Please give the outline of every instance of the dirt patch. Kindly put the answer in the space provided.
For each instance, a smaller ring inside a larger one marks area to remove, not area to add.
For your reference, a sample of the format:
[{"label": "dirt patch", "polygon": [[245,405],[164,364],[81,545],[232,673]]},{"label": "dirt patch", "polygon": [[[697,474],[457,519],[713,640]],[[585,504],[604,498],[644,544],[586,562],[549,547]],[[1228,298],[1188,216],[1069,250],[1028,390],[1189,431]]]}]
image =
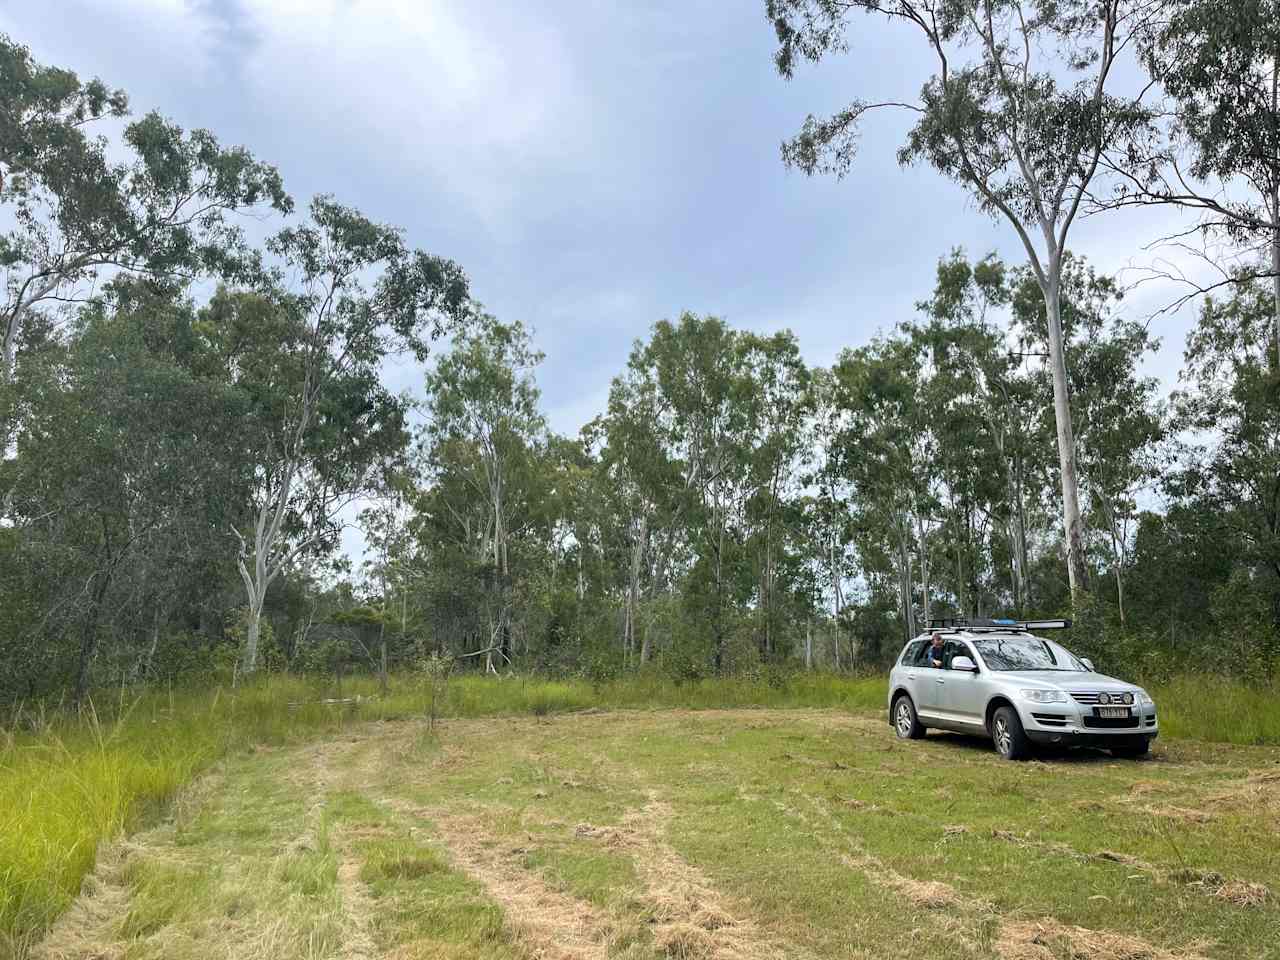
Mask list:
[{"label": "dirt patch", "polygon": [[1001,923],[995,947],[1002,960],[1060,960],[1065,957],[1075,960],[1203,960],[1203,955],[1197,948],[1186,952],[1172,952],[1154,946],[1140,939],[1126,935],[1066,925],[1050,919],[1032,921],[1008,921]]}]

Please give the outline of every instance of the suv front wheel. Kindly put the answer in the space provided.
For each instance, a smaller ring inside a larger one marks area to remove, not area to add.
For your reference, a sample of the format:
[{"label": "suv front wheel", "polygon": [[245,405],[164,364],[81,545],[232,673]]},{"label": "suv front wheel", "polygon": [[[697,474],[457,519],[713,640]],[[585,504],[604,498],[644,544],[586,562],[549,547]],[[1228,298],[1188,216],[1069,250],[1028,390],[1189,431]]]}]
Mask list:
[{"label": "suv front wheel", "polygon": [[894,702],[893,713],[894,730],[900,739],[919,739],[924,737],[926,729],[920,722],[909,696],[902,693]]},{"label": "suv front wheel", "polygon": [[1007,760],[1021,760],[1031,753],[1031,744],[1025,733],[1017,712],[1011,706],[1001,706],[994,713],[991,726],[991,734],[997,752]]}]

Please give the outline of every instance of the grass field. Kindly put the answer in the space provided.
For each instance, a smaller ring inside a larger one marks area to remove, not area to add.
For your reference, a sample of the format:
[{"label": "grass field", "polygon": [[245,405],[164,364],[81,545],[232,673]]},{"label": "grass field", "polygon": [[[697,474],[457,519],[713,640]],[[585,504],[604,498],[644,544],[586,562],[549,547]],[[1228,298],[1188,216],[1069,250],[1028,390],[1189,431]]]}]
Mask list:
[{"label": "grass field", "polygon": [[[341,694],[370,698],[354,709],[316,702],[339,693],[332,685],[289,678],[273,678],[236,690],[122,692],[79,714],[22,712],[8,731],[0,727],[0,956],[19,953],[70,905],[80,888],[82,877],[93,867],[99,842],[133,829],[164,808],[180,788],[220,757],[258,745],[277,745],[338,735],[355,720],[419,717],[427,713],[428,692],[405,677],[395,680],[388,697],[379,697],[378,683],[369,679],[345,681]],[[438,708],[444,716],[544,715],[604,707],[660,707],[678,704],[709,707],[821,705],[849,710],[872,709],[884,696],[879,681],[820,676],[796,678],[783,685],[733,680],[678,685],[653,677],[612,684],[466,676],[452,682]]]},{"label": "grass field", "polygon": [[451,720],[431,734],[421,721],[364,723],[311,743],[256,749],[224,760],[177,803],[166,821],[109,847],[85,892],[32,955],[41,958],[464,958],[997,957],[1006,960],[1280,957],[1280,853],[1280,749],[1164,743],[1150,762],[1118,762],[1087,752],[1022,764],[1002,762],[982,743],[946,735],[904,744],[879,719],[818,710],[670,710]]},{"label": "grass field", "polygon": [[[565,956],[809,956],[892,955],[895,923],[931,950],[1011,957],[1261,956],[1279,937],[1274,890],[1280,885],[1280,750],[1164,742],[1158,760],[1133,767],[1084,755],[1023,766],[1000,763],[983,747],[955,738],[905,746],[870,711],[881,710],[882,683],[815,676],[780,684],[725,682],[678,686],[654,681],[608,685],[469,678],[453,685],[442,712],[454,718],[433,738],[422,727],[423,693],[404,684],[352,715],[344,708],[286,705],[331,693],[294,682],[177,698],[149,694],[106,723],[60,721],[0,743],[0,954],[23,956],[73,901],[102,841],[169,814],[171,822],[109,846],[83,897],[36,955],[55,957],[179,957],[207,951],[227,933],[226,956],[539,956],[540,898],[590,920],[573,934],[596,951]],[[1161,699],[1163,723],[1213,725],[1223,701],[1200,686]],[[650,881],[674,869],[688,897],[707,901],[708,916],[666,920]],[[1136,935],[1146,953],[1089,952],[1070,939],[1072,926]],[[1275,698],[1238,701],[1238,727],[1263,740]],[[684,703],[706,709],[595,713]],[[1022,934],[1047,943],[1010,947]],[[192,791],[183,785],[217,763]]]}]

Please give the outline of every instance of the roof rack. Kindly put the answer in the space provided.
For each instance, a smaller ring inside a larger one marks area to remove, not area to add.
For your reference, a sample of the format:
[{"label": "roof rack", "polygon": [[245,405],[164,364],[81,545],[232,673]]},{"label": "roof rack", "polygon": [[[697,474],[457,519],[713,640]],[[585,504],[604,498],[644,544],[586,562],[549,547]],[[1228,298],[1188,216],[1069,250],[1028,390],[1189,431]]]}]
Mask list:
[{"label": "roof rack", "polygon": [[929,630],[941,629],[950,630],[992,631],[1069,629],[1072,621],[1065,619],[1023,620],[1006,619],[931,618],[927,620]]}]

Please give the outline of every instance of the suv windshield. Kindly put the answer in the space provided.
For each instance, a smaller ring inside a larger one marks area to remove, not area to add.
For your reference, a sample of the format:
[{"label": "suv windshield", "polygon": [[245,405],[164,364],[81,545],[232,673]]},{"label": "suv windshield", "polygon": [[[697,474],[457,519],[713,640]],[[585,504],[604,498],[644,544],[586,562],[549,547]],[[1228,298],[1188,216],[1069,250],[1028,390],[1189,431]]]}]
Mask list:
[{"label": "suv windshield", "polygon": [[1050,670],[1079,672],[1086,669],[1075,657],[1062,650],[1055,651],[1047,642],[1034,637],[984,638],[973,642],[990,668],[997,671],[1017,671]]}]

